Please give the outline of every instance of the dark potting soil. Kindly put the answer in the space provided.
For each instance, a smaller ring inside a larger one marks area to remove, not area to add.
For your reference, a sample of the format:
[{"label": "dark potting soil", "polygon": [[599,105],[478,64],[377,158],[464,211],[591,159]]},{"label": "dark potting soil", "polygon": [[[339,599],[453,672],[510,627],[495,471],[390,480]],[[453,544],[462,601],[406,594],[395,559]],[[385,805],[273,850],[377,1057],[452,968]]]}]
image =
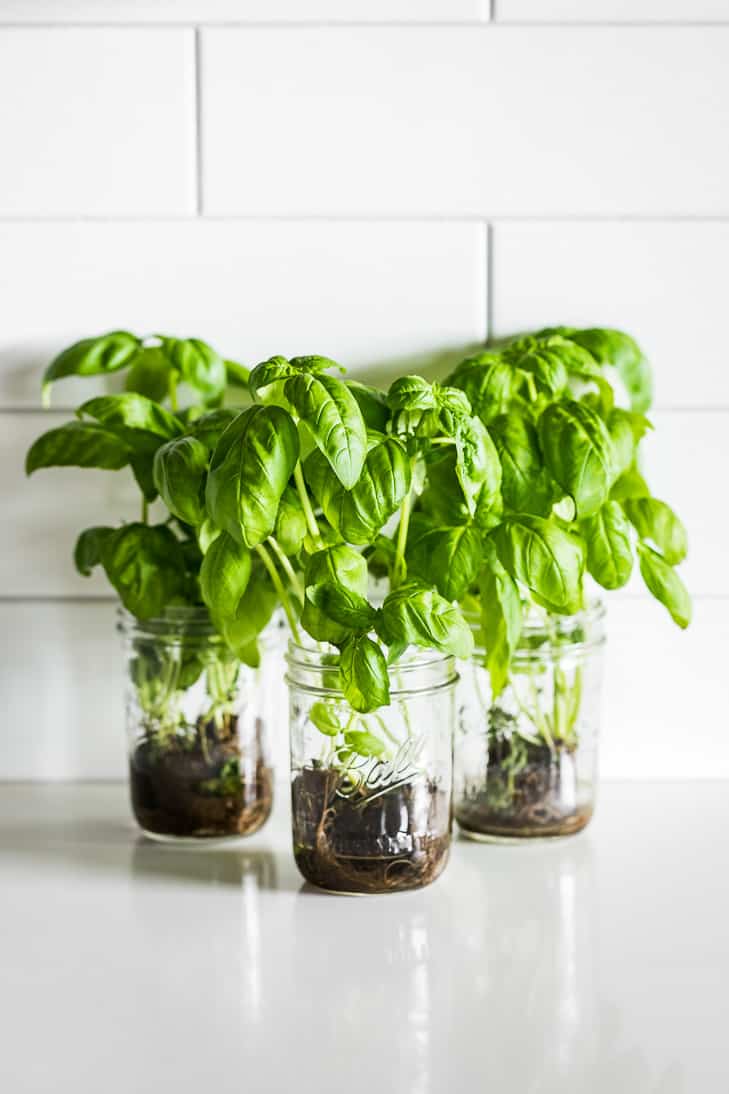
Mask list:
[{"label": "dark potting soil", "polygon": [[342,785],[341,773],[329,769],[304,768],[292,782],[292,807],[294,822],[294,853],[297,866],[306,880],[325,890],[353,893],[384,893],[423,887],[436,879],[447,864],[450,842],[450,796],[432,783],[422,782],[401,785],[369,798],[362,791],[345,798],[336,793]]},{"label": "dark potting soil", "polygon": [[592,806],[579,805],[576,799],[577,779],[576,764],[573,752],[561,747],[553,755],[547,747],[527,744],[527,763],[513,775],[504,764],[509,748],[508,740],[492,740],[489,744],[489,753],[486,783],[469,788],[455,806],[455,816],[464,834],[517,838],[561,836],[577,833],[586,826],[592,815]]},{"label": "dark potting soil", "polygon": [[133,812],[140,826],[148,832],[163,836],[205,838],[252,834],[261,827],[271,812],[273,792],[273,771],[258,757],[251,777],[246,776],[248,766],[243,760],[237,738],[237,719],[233,719],[223,740],[215,736],[211,727],[205,727],[205,749],[197,735],[191,748],[187,740],[174,741],[164,748],[147,741],[139,744],[130,759],[130,784]]}]

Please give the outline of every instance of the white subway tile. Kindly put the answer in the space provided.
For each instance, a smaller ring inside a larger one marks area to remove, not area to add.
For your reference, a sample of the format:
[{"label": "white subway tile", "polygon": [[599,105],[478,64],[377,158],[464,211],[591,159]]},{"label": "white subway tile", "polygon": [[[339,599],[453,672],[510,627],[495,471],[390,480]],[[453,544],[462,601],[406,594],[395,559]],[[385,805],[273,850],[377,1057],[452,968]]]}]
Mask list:
[{"label": "white subway tile", "polygon": [[729,28],[532,28],[497,26],[477,28],[353,28],[210,30],[203,33],[203,92],[204,202],[207,213],[457,215],[721,214],[729,211],[729,143],[716,138],[729,124]]},{"label": "white subway tile", "polygon": [[729,617],[727,600],[699,600],[695,607],[695,618],[689,629],[682,632],[649,600],[611,600],[609,604],[606,684],[600,766],[603,776],[642,777],[720,778],[729,776],[729,675],[725,667],[729,645]]},{"label": "white subway tile", "polygon": [[300,0],[165,0],[137,0],[132,4],[127,0],[73,0],[69,3],[61,3],[57,0],[3,0],[0,16],[0,23],[52,23],[75,22],[108,23],[143,23],[148,22],[179,23],[189,21],[206,24],[220,22],[231,23],[268,22],[272,23],[351,22],[381,23],[396,22],[466,22],[489,18],[489,0],[308,0],[304,6]]},{"label": "white subway tile", "polygon": [[694,23],[707,22],[729,22],[729,5],[726,0],[495,0],[495,18],[500,21],[527,22],[573,22],[577,23],[606,22],[636,23],[645,22],[667,23],[674,22]]},{"label": "white subway tile", "polygon": [[[91,602],[0,602],[0,650],[4,671],[4,731],[0,738],[0,779],[99,778],[125,776],[122,649],[114,629],[114,607],[111,603]],[[607,669],[601,748],[601,771],[604,776],[643,777],[729,777],[728,677],[725,668],[729,634],[725,601],[700,600],[692,628],[682,633],[660,615],[659,608],[648,601],[618,600],[609,603]],[[285,729],[283,725],[274,742],[279,770],[286,770]]]},{"label": "white subway tile", "polygon": [[[139,333],[159,331],[199,336],[212,342],[226,355],[252,364],[276,352],[287,354],[319,352],[356,367],[429,354],[483,340],[486,329],[486,241],[483,226],[458,223],[320,223],[191,221],[178,223],[88,223],[0,224],[0,298],[3,302],[0,336],[0,406],[38,406],[42,368],[55,353],[75,339],[110,329],[127,327]],[[53,398],[55,406],[72,406],[98,389],[95,381],[64,380],[56,386]],[[406,361],[401,367],[422,368],[422,361]]]},{"label": "white subway tile", "polygon": [[186,214],[195,211],[194,36],[192,29],[4,29],[0,35],[0,138],[4,167],[0,175],[0,216]]},{"label": "white subway tile", "polygon": [[726,312],[726,272],[729,249],[729,223],[665,222],[652,223],[500,223],[493,228],[493,335],[499,335],[556,324],[616,326],[629,331],[639,340],[655,369],[656,405],[676,407],[729,406],[729,370],[726,366],[724,319]]}]

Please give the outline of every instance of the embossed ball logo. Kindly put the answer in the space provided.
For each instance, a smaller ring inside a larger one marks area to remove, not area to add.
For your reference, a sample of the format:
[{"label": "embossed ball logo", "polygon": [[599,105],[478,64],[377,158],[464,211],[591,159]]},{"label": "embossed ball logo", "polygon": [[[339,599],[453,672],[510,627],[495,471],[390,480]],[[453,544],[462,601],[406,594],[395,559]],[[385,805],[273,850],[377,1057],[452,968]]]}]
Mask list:
[{"label": "embossed ball logo", "polygon": [[418,762],[425,743],[425,738],[410,738],[402,744],[391,758],[360,756],[344,746],[337,750],[337,759],[341,764],[342,776],[336,791],[337,796],[348,800],[357,796],[362,804],[369,802],[391,790],[410,782],[422,772]]}]

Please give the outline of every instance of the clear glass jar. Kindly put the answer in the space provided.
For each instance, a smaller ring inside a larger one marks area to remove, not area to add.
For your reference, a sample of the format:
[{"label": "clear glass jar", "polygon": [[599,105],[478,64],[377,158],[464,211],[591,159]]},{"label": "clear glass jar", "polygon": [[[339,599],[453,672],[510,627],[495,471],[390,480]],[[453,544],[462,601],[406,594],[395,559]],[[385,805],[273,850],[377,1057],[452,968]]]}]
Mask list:
[{"label": "clear glass jar", "polygon": [[[458,712],[454,764],[454,814],[465,836],[488,841],[518,841],[526,838],[567,836],[587,826],[594,809],[603,666],[604,608],[597,600],[575,616],[557,616],[535,610],[525,620],[521,640],[512,660],[509,681],[500,695],[493,699],[488,671],[483,667],[484,650],[477,648],[471,661],[459,665]],[[480,631],[474,627],[477,643]]]},{"label": "clear glass jar", "polygon": [[250,835],[262,826],[272,810],[273,782],[269,743],[274,720],[284,717],[283,682],[276,684],[276,649],[282,642],[280,620],[274,619],[260,638],[261,666],[254,669],[238,662],[212,626],[205,608],[173,607],[160,619],[140,621],[121,608],[119,612],[119,626],[127,654],[126,712],[132,809],[139,825],[150,838],[192,842]]},{"label": "clear glass jar", "polygon": [[452,752],[457,676],[453,659],[432,651],[408,652],[390,671],[391,703],[372,714],[356,714],[345,700],[339,687],[338,652],[332,647],[290,643],[288,655],[290,706],[293,840],[295,861],[306,880],[329,892],[384,893],[423,887],[438,878],[448,859],[451,830]]}]

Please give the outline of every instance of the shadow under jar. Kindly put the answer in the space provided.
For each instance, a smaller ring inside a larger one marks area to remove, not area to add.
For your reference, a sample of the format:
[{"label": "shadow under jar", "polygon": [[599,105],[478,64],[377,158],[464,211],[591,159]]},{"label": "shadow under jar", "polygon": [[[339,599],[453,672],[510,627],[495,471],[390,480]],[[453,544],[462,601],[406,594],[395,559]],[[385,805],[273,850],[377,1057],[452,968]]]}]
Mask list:
[{"label": "shadow under jar", "polygon": [[279,622],[272,622],[260,638],[261,666],[255,669],[239,663],[214,629],[204,608],[174,607],[158,619],[139,621],[121,608],[118,618],[127,656],[126,709],[131,799],[135,818],[146,835],[156,839],[193,842],[250,835],[262,826],[271,812],[273,784],[268,738],[274,711],[271,699],[277,688],[268,677],[277,671],[275,652],[281,643]]},{"label": "shadow under jar", "polygon": [[494,699],[482,649],[475,650],[472,660],[459,666],[458,711],[454,764],[454,812],[463,835],[476,840],[503,842],[572,835],[587,825],[594,811],[604,643],[604,607],[597,600],[575,616],[555,616],[536,610],[526,617],[519,646],[512,659],[508,684]]},{"label": "shadow under jar", "polygon": [[432,651],[407,653],[390,670],[391,703],[371,714],[357,714],[346,701],[339,686],[338,653],[333,647],[299,645],[291,641],[288,654],[291,732],[293,854],[304,879],[327,891],[349,893],[387,893],[423,887],[437,879],[447,863],[451,834],[452,748],[455,713],[454,691],[457,678],[453,659]]}]

